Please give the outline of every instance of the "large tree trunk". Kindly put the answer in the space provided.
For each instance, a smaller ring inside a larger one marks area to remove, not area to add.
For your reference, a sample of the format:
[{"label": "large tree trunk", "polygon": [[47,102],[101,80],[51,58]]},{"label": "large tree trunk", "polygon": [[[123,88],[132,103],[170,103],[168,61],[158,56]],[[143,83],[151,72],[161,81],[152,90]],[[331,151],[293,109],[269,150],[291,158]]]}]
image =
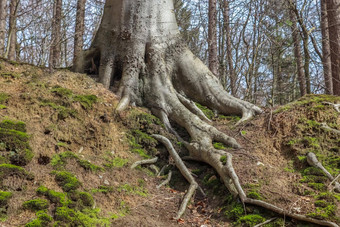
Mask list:
[{"label": "large tree trunk", "polygon": [[75,28],[74,47],[74,56],[73,60],[74,64],[76,63],[78,58],[80,57],[82,49],[83,49],[83,39],[85,28],[84,22],[85,18],[85,8],[86,0],[78,0],[77,2],[77,6],[76,21]]},{"label": "large tree trunk", "polygon": [[6,30],[6,26],[7,8],[7,0],[0,0],[0,54],[1,58],[4,54],[5,50],[5,42]]},{"label": "large tree trunk", "polygon": [[340,40],[340,0],[327,0],[327,9],[328,17],[329,29],[330,47],[331,51],[332,73],[333,91],[334,95],[340,95]]},{"label": "large tree trunk", "polygon": [[330,52],[331,54],[329,39],[329,25],[328,20],[327,5],[326,0],[320,0],[321,10],[321,19],[320,24],[321,22],[322,43],[322,57],[324,74],[325,86],[325,90],[326,94],[333,94],[332,72],[331,69],[331,61]]}]

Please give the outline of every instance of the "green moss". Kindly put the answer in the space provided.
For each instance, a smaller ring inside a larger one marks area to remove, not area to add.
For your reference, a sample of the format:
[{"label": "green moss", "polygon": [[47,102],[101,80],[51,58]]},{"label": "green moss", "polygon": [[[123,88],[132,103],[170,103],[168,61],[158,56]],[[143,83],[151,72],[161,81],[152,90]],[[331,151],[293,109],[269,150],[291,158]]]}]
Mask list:
[{"label": "green moss", "polygon": [[94,199],[92,195],[87,192],[76,191],[72,191],[68,193],[68,197],[73,201],[73,206],[77,207],[76,208],[81,210],[85,208],[91,208],[94,204]]},{"label": "green moss", "polygon": [[213,143],[214,148],[220,150],[224,150],[228,148],[226,147],[225,144],[218,142],[214,142],[216,143]]},{"label": "green moss", "polygon": [[226,156],[222,156],[221,155],[220,160],[224,166],[227,162],[227,157]]},{"label": "green moss", "polygon": [[299,181],[302,183],[322,183],[327,182],[328,178],[324,176],[318,176],[310,175],[306,175]]},{"label": "green moss", "polygon": [[40,186],[37,190],[37,194],[46,196],[46,197],[50,202],[55,204],[58,206],[66,206],[70,204],[70,202],[67,198],[67,196],[65,193],[53,191],[54,190],[50,190],[44,186]]},{"label": "green moss", "polygon": [[99,186],[98,188],[90,190],[92,191],[90,192],[97,193],[101,193],[106,194],[114,191],[114,188],[109,186]]},{"label": "green moss", "polygon": [[251,191],[247,193],[247,197],[251,198],[252,199],[263,200],[262,196],[256,191],[255,190],[251,190]]},{"label": "green moss", "polygon": [[304,175],[310,175],[323,176],[325,175],[322,171],[321,169],[313,167],[309,167],[303,170],[303,172]]},{"label": "green moss", "polygon": [[28,164],[32,159],[34,155],[30,146],[29,141],[30,137],[26,132],[26,126],[24,122],[18,121],[7,120],[0,121],[0,143],[3,145],[0,147],[0,151],[2,151],[2,156],[9,160],[13,164],[22,166]]},{"label": "green moss", "polygon": [[5,93],[0,92],[0,104],[5,104],[9,98],[9,95]]},{"label": "green moss", "polygon": [[103,168],[95,165],[86,160],[83,160],[79,158],[76,154],[70,151],[66,151],[59,154],[57,154],[52,157],[51,164],[53,167],[59,170],[63,170],[66,164],[68,159],[75,159],[77,162],[83,169],[96,172],[96,171],[100,171],[104,169]]},{"label": "green moss", "polygon": [[12,196],[12,192],[0,191],[0,207],[6,206],[9,200]]},{"label": "green moss", "polygon": [[26,209],[33,211],[45,210],[46,209],[49,207],[49,204],[47,200],[43,199],[36,199],[32,200],[26,201],[23,203],[23,208]]},{"label": "green moss", "polygon": [[259,215],[255,214],[249,214],[251,215],[246,215],[242,217],[239,218],[237,222],[238,225],[242,225],[243,226],[244,224],[248,226],[255,226],[257,224],[264,222],[266,219]]},{"label": "green moss", "polygon": [[59,142],[56,144],[59,148],[60,147],[68,148],[69,147],[68,144],[67,144],[63,142]]},{"label": "green moss", "polygon": [[51,92],[59,96],[59,97],[68,98],[72,96],[73,94],[73,92],[69,89],[58,86],[54,86],[51,90]]},{"label": "green moss", "polygon": [[129,215],[130,209],[123,200],[122,202],[121,200],[118,213],[113,214],[111,217],[111,218],[115,220],[116,219],[120,218],[121,217],[125,217],[128,213]]},{"label": "green moss", "polygon": [[21,178],[27,179],[28,180],[32,180],[33,178],[33,176],[27,172],[24,168],[15,165],[9,164],[1,164],[0,167],[0,182],[1,182],[4,176],[8,176],[11,175],[11,176],[15,175]]},{"label": "green moss", "polygon": [[84,109],[88,109],[92,108],[93,104],[97,102],[98,101],[98,97],[95,95],[76,95],[74,98],[75,101],[79,102]]},{"label": "green moss", "polygon": [[20,78],[22,75],[20,73],[12,72],[0,72],[0,77],[3,77],[9,79],[13,79]]},{"label": "green moss", "polygon": [[108,160],[108,163],[104,164],[106,166],[104,167],[111,168],[120,168],[125,166],[129,161],[130,160],[120,158],[118,157],[117,157],[112,160]]},{"label": "green moss", "polygon": [[228,218],[229,219],[235,221],[237,220],[245,214],[244,208],[242,204],[234,202],[229,206],[228,205],[227,211],[226,209],[225,214]]},{"label": "green moss", "polygon": [[7,109],[7,106],[0,104],[0,110],[3,109]]},{"label": "green moss", "polygon": [[325,191],[327,188],[325,184],[321,183],[308,183],[308,186],[316,190],[321,191]]},{"label": "green moss", "polygon": [[66,171],[59,171],[61,172],[57,172],[55,176],[55,179],[60,187],[66,192],[68,192],[72,190],[75,190],[80,187],[81,184],[77,178],[72,174]]},{"label": "green moss", "polygon": [[109,220],[104,218],[99,217],[99,214],[100,210],[98,209],[85,209],[82,211],[76,211],[72,209],[65,207],[60,207],[56,209],[55,215],[55,219],[60,222],[60,225],[62,223],[68,226],[109,226],[110,224]]},{"label": "green moss", "polygon": [[140,186],[132,186],[128,184],[126,184],[119,186],[117,189],[117,191],[122,192],[126,192],[128,194],[138,195],[143,197],[147,197],[148,193],[147,189],[144,188]]},{"label": "green moss", "polygon": [[323,200],[318,200],[314,202],[315,206],[318,207],[323,207],[324,208],[328,206],[329,204],[327,201]]},{"label": "green moss", "polygon": [[37,218],[26,224],[25,227],[44,227],[49,226],[49,225],[53,220],[53,218],[44,211],[38,211],[36,214]]},{"label": "green moss", "polygon": [[211,120],[215,115],[213,111],[206,107],[198,103],[196,103],[196,105],[206,116],[208,118]]},{"label": "green moss", "polygon": [[48,106],[52,108],[57,111],[57,115],[59,120],[63,120],[69,117],[77,117],[77,111],[73,109],[63,105],[60,105],[54,102],[55,101],[47,100],[42,100],[40,104],[42,106]]},{"label": "green moss", "polygon": [[336,209],[336,205],[329,205],[323,208],[321,207],[317,207],[315,212],[313,212],[307,215],[307,216],[318,219],[328,219],[334,216],[335,214]]}]

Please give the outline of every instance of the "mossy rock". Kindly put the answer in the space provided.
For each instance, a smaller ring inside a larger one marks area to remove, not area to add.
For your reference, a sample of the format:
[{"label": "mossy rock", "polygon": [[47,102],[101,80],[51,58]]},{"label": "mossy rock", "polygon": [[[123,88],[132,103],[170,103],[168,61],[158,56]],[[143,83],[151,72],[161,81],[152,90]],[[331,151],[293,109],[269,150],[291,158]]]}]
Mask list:
[{"label": "mossy rock", "polygon": [[68,192],[72,190],[75,190],[80,187],[81,184],[74,174],[65,171],[59,171],[61,172],[56,172],[55,179],[59,186],[66,192]]},{"label": "mossy rock", "polygon": [[36,199],[32,200],[26,201],[23,203],[23,208],[26,209],[33,211],[38,211],[47,209],[49,206],[49,202],[47,200],[43,199]]}]

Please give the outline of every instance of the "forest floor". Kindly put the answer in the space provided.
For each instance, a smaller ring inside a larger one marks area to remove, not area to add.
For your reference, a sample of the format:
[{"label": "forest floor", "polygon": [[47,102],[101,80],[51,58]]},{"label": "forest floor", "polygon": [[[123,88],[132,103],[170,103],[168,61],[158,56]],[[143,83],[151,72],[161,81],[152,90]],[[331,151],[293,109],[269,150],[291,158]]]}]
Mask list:
[{"label": "forest floor", "polygon": [[[86,75],[60,70],[50,74],[44,69],[28,65],[0,60],[0,226],[191,226],[253,226],[273,217],[279,218],[268,226],[295,226],[303,224],[253,206],[244,205],[234,200],[224,187],[213,169],[203,163],[185,162],[208,196],[204,197],[197,192],[181,220],[173,220],[175,216],[188,185],[173,164],[166,151],[150,134],[156,133],[168,136],[182,156],[187,152],[180,143],[165,131],[160,121],[141,108],[132,108],[121,114],[114,114],[118,98]],[[321,129],[321,123],[326,122],[330,127],[340,130],[340,114],[331,106],[324,102],[340,103],[340,97],[324,96],[306,96],[295,102],[282,107],[267,109],[265,113],[242,125],[234,126],[239,117],[229,116],[216,116],[209,110],[202,107],[217,128],[236,138],[244,149],[233,150],[220,143],[213,144],[216,148],[229,150],[233,155],[234,166],[248,197],[264,200],[292,212],[340,223],[340,194],[329,192],[329,180],[317,169],[308,166],[305,156],[307,152],[314,152],[333,176],[340,174],[340,140],[337,134]],[[129,168],[136,161],[149,158],[158,156],[160,160],[156,165],[159,169],[165,165],[170,164],[165,170],[165,174],[172,170],[173,176],[169,186],[156,189],[165,177],[156,177],[155,170],[147,166]]]}]

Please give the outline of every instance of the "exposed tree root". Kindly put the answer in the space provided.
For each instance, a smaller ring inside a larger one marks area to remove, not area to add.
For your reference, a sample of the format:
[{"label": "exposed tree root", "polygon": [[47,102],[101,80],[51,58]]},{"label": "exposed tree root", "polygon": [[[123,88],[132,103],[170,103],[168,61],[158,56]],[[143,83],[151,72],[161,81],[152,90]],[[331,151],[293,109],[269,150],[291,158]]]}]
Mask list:
[{"label": "exposed tree root", "polygon": [[336,134],[339,134],[340,136],[340,130],[335,129],[328,126],[327,123],[321,123],[321,128],[327,131],[330,131]]},{"label": "exposed tree root", "polygon": [[274,217],[276,218],[272,218],[262,223],[256,225],[253,227],[260,227],[264,225],[272,222],[276,220],[278,218]]},{"label": "exposed tree root", "polygon": [[144,160],[136,161],[136,162],[132,164],[130,168],[133,169],[140,165],[150,164],[154,164],[158,161],[158,157],[155,157],[155,158]]},{"label": "exposed tree root", "polygon": [[327,104],[333,106],[336,111],[340,113],[340,104],[336,104],[328,102],[323,102],[323,104]]},{"label": "exposed tree root", "polygon": [[334,183],[331,184],[334,184],[334,189],[336,192],[340,192],[340,185],[330,173],[325,169],[321,162],[319,162],[315,154],[311,152],[310,151],[307,155],[307,160],[308,164],[316,168],[317,168],[321,169],[324,174]]},{"label": "exposed tree root", "polygon": [[166,137],[159,135],[151,135],[160,142],[164,144],[168,151],[170,155],[173,159],[177,168],[179,169],[181,173],[184,177],[190,184],[189,188],[182,202],[176,217],[176,219],[178,219],[183,215],[190,200],[198,187],[198,185],[196,181],[191,174],[191,173],[185,165],[184,163],[175,150],[171,143]]},{"label": "exposed tree root", "polygon": [[160,184],[156,187],[158,189],[169,183],[171,179],[172,175],[172,171],[169,171],[168,175],[166,180],[165,180]]}]

